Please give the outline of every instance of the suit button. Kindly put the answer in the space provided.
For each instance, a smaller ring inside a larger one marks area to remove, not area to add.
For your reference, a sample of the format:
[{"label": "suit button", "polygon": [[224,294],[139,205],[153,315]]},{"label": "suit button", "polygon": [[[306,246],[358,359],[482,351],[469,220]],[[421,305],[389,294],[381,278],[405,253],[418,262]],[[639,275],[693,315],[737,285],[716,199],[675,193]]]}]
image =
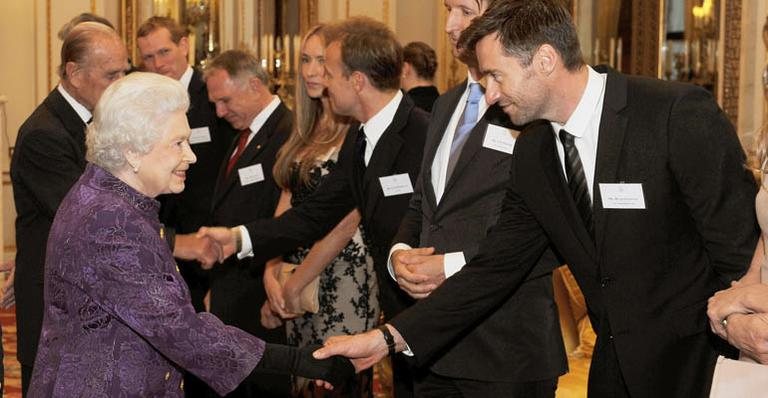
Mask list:
[{"label": "suit button", "polygon": [[441,228],[440,225],[435,224],[431,224],[429,228],[430,232],[435,232],[439,230]]},{"label": "suit button", "polygon": [[165,381],[168,381],[170,377],[170,372],[166,372],[166,373],[164,377]]},{"label": "suit button", "polygon": [[608,277],[603,277],[600,282],[600,284],[601,288],[605,288],[612,282],[612,278]]}]

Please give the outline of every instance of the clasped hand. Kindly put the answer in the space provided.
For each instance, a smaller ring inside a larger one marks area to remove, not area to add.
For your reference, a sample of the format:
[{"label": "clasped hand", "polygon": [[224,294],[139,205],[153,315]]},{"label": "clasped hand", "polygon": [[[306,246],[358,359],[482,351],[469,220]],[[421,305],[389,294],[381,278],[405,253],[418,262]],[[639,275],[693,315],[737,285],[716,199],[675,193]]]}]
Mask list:
[{"label": "clasped hand", "polygon": [[396,250],[392,253],[391,260],[398,285],[404,291],[414,298],[419,299],[425,298],[445,280],[444,263],[444,255],[438,255],[434,254],[434,248],[429,247],[427,248],[421,248],[402,250]]},{"label": "clasped hand", "polygon": [[197,233],[176,235],[175,240],[173,253],[174,257],[186,260],[195,260],[199,261],[203,269],[211,269],[218,262],[222,262],[234,253],[236,244],[236,239],[235,234],[231,229],[223,227],[202,227]]}]

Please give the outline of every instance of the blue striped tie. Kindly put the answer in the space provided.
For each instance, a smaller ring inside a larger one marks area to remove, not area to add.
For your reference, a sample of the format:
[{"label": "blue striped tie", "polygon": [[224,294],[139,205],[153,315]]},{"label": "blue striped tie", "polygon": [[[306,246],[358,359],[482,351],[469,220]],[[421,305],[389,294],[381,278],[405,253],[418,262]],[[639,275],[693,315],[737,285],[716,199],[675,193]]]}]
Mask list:
[{"label": "blue striped tie", "polygon": [[482,86],[478,83],[470,83],[469,88],[469,93],[464,111],[457,125],[452,142],[448,164],[446,178],[450,178],[452,174],[465,143],[470,133],[478,121],[479,103],[484,94]]}]

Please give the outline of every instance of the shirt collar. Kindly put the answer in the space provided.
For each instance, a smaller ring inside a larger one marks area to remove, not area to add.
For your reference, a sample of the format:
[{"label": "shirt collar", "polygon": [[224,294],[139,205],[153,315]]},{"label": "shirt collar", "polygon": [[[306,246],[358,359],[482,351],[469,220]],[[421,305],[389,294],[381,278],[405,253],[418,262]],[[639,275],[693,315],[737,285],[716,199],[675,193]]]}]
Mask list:
[{"label": "shirt collar", "polygon": [[392,122],[396,112],[402,100],[403,96],[401,91],[397,90],[392,98],[382,109],[366,122],[361,124],[361,128],[364,128],[364,133],[372,149],[376,144],[387,128]]},{"label": "shirt collar", "polygon": [[255,117],[250,125],[251,134],[258,132],[270,116],[279,105],[281,101],[277,95],[273,95],[273,97],[269,104]]},{"label": "shirt collar", "polygon": [[191,81],[193,73],[193,71],[192,67],[188,65],[187,69],[186,70],[180,78],[179,80],[182,85],[188,90],[189,89],[189,85]]},{"label": "shirt collar", "polygon": [[62,84],[58,84],[57,89],[59,91],[66,101],[74,110],[86,125],[90,121],[92,117],[92,113],[84,106],[80,103],[66,91]]},{"label": "shirt collar", "polygon": [[602,111],[597,108],[603,97],[606,83],[606,75],[598,73],[592,67],[588,66],[588,79],[586,87],[578,104],[565,125],[561,125],[555,122],[551,122],[553,128],[556,133],[563,129],[575,137],[582,137],[586,134],[590,123],[594,116]]}]

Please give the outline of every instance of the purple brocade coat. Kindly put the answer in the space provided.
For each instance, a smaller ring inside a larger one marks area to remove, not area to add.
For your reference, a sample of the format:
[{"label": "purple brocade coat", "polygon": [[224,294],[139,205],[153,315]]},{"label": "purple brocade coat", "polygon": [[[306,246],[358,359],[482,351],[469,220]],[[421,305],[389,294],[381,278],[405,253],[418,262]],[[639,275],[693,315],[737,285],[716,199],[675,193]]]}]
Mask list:
[{"label": "purple brocade coat", "polygon": [[65,197],[57,213],[49,236],[45,269],[44,321],[28,397],[183,397],[182,369],[188,370],[221,394],[231,391],[253,370],[263,354],[264,342],[238,329],[226,326],[209,313],[195,313],[190,301],[188,289],[178,271],[171,252],[159,233],[158,202],[139,193],[100,167],[89,164],[84,174]]}]

